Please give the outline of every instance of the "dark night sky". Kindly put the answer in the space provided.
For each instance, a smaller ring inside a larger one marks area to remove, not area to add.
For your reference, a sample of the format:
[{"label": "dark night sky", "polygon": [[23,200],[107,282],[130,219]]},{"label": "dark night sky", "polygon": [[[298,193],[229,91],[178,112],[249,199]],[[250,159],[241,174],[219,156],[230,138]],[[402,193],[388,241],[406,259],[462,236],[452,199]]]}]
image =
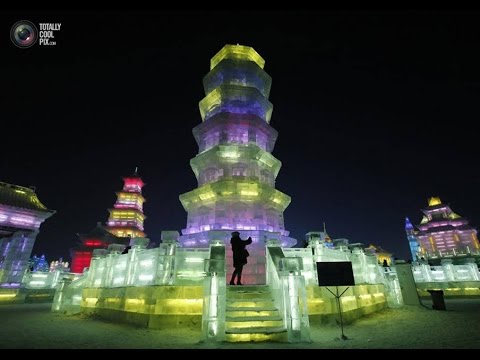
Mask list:
[{"label": "dark night sky", "polygon": [[[45,253],[50,261],[60,256],[68,257],[68,250],[77,242],[76,234],[90,231],[98,221],[105,222],[122,184],[121,177],[138,168],[145,182],[145,229],[152,241],[159,242],[161,230],[180,230],[186,225],[186,214],[177,197],[197,186],[189,161],[199,151],[191,132],[201,121],[197,103],[203,98],[202,78],[209,70],[209,59],[226,44],[252,45],[266,60],[265,69],[273,78],[270,100],[274,105],[271,125],[280,132],[273,154],[284,163],[275,186],[293,198],[285,213],[285,224],[292,236],[303,241],[305,232],[322,229],[324,220],[331,237],[347,237],[352,242],[374,243],[393,251],[398,258],[410,257],[404,231],[405,215],[418,224],[429,196],[438,196],[477,227],[480,223],[480,179],[477,123],[480,116],[480,12],[272,12],[112,13],[8,13],[2,15],[2,94],[0,181],[26,186],[35,185],[40,201],[58,212],[43,224],[33,253]],[[62,22],[56,46],[18,49],[10,43],[9,30],[15,21],[24,19],[38,22]]]}]

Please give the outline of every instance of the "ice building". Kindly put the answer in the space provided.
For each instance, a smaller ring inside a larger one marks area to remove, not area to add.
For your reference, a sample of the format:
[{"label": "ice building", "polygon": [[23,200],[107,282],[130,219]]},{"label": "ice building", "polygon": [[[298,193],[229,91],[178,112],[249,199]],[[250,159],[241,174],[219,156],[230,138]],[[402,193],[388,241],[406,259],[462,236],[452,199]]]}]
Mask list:
[{"label": "ice building", "polygon": [[[291,198],[274,187],[282,163],[271,154],[278,134],[270,124],[273,106],[268,99],[272,79],[263,69],[265,61],[252,47],[226,44],[211,60],[210,71],[203,80],[206,95],[199,105],[202,122],[192,130],[200,151],[189,163],[198,181],[198,188],[180,195],[180,200],[187,213],[187,223],[181,234],[177,231],[162,231],[162,242],[159,247],[147,249],[149,239],[135,236],[130,241],[131,251],[121,255],[122,245],[112,244],[106,249],[94,249],[90,269],[73,282],[62,281],[56,293],[51,310],[66,313],[84,312],[150,327],[198,325],[202,339],[216,341],[308,341],[310,323],[319,323],[337,315],[336,299],[323,287],[318,286],[316,262],[351,261],[356,285],[347,289],[342,299],[343,316],[351,319],[390,306],[399,306],[402,302],[399,284],[393,269],[387,272],[379,266],[377,257],[357,247],[349,248],[347,239],[331,240],[324,231],[307,233],[307,248],[291,248],[296,242],[285,228],[283,214]],[[232,231],[239,231],[242,239],[250,237],[254,240],[248,247],[250,256],[242,274],[242,281],[246,286],[226,286],[232,270],[230,239]]]},{"label": "ice building", "polygon": [[97,222],[97,226],[87,233],[83,234],[78,234],[78,244],[75,248],[71,249],[71,255],[72,259],[71,270],[74,273],[82,273],[84,269],[89,267],[92,257],[93,251],[96,249],[106,249],[111,244],[127,244],[127,240],[125,238],[116,236],[109,231],[107,227],[100,222]]},{"label": "ice building", "polygon": [[84,269],[89,267],[94,249],[105,249],[111,244],[121,244],[127,247],[132,237],[144,237],[144,221],[146,217],[143,212],[143,204],[146,200],[142,195],[142,189],[145,184],[138,174],[137,167],[132,175],[123,177],[124,185],[122,190],[116,193],[117,199],[113,207],[109,211],[110,214],[106,226],[104,226],[99,222],[93,230],[85,234],[79,234],[79,243],[75,248],[71,250],[72,262],[71,271],[74,273],[81,273]]},{"label": "ice building", "polygon": [[41,224],[56,212],[48,209],[39,201],[34,189],[6,183],[0,182],[0,287],[19,286],[27,268],[36,237],[39,233]]},{"label": "ice building", "polygon": [[477,230],[471,226],[467,220],[451,210],[450,206],[442,203],[439,197],[431,197],[428,201],[428,207],[422,210],[423,216],[419,225],[413,226],[408,217],[406,220],[405,229],[413,260],[412,267],[414,278],[419,294],[423,296],[428,296],[427,290],[443,290],[446,296],[480,296],[480,274],[479,269],[480,259],[479,244],[477,236]]},{"label": "ice building", "polygon": [[442,203],[439,197],[431,197],[428,201],[428,207],[422,210],[423,214],[421,222],[415,227],[419,230],[416,230],[407,218],[405,228],[411,251],[413,261],[420,258],[429,259],[436,259],[446,257],[454,257],[477,254],[479,250],[479,242],[477,236],[477,230],[469,225],[469,221],[451,210],[450,206]]},{"label": "ice building", "polygon": [[363,250],[366,252],[370,252],[374,254],[377,258],[379,263],[383,265],[384,260],[389,267],[393,262],[392,259],[393,253],[387,250],[386,250],[380,246],[372,244],[371,244]]}]

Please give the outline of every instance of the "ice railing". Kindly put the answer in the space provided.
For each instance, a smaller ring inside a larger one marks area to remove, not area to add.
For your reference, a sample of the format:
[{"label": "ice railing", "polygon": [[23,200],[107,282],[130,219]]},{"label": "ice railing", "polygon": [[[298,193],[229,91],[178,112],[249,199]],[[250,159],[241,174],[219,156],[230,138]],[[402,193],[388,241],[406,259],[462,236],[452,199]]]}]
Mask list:
[{"label": "ice railing", "polygon": [[348,261],[352,262],[352,267],[356,284],[378,284],[384,282],[384,276],[382,272],[382,267],[378,264],[376,256],[365,254],[362,249],[357,248],[350,251],[346,246],[342,246],[337,249],[328,248],[320,244],[315,244],[314,246],[306,248],[282,248],[286,257],[298,257],[302,258],[303,266],[301,273],[304,277],[307,285],[318,285],[318,276],[316,268],[316,262],[323,262]]},{"label": "ice railing", "polygon": [[135,238],[131,249],[125,254],[120,254],[123,246],[114,244],[109,246],[109,251],[96,251],[92,259],[87,280],[85,286],[93,288],[106,287],[142,286],[155,285],[198,285],[203,286],[203,280],[205,276],[204,262],[209,256],[209,248],[197,248],[191,249],[178,247],[176,242],[164,242],[158,248],[146,249],[146,244],[141,242],[141,238]]},{"label": "ice railing", "polygon": [[267,241],[267,283],[272,293],[275,305],[279,310],[286,328],[289,342],[310,341],[310,334],[307,301],[304,276],[301,274],[302,266],[302,257],[286,257],[282,249],[279,245],[278,240],[273,239]]},{"label": "ice railing", "polygon": [[62,278],[63,274],[68,274],[59,270],[51,272],[27,272],[23,278],[22,282],[27,289],[40,289],[55,288],[61,278]]},{"label": "ice railing", "polygon": [[471,250],[469,246],[467,246],[463,249],[453,249],[447,250],[427,251],[421,255],[429,259],[448,258],[453,258],[460,257],[467,258],[471,256],[476,256],[480,255],[480,251],[479,249],[475,249]]},{"label": "ice railing", "polygon": [[82,299],[82,293],[88,274],[88,273],[81,274],[83,275],[71,274],[75,276],[65,276],[58,282],[51,309],[52,312],[60,312],[70,314],[75,314],[80,312],[80,307]]},{"label": "ice railing", "polygon": [[389,306],[393,307],[401,305],[403,303],[399,281],[394,267],[383,268],[378,262],[376,255],[367,254],[360,248],[356,248],[349,250],[347,246],[340,246],[337,248],[329,248],[319,242],[311,241],[308,248],[282,248],[286,257],[297,257],[302,259],[303,267],[300,271],[304,277],[306,285],[318,285],[318,276],[315,263],[320,262],[349,261],[352,263],[352,268],[354,276],[355,284],[359,285],[364,284],[384,284],[386,298]]},{"label": "ice railing", "polygon": [[204,267],[206,275],[204,279],[203,314],[202,315],[202,334],[204,340],[224,341],[225,335],[225,321],[226,299],[226,282],[225,259],[225,246],[222,240],[217,241],[210,241],[209,258],[204,263]]},{"label": "ice railing", "polygon": [[466,264],[458,265],[453,265],[451,259],[441,259],[441,266],[430,266],[429,264],[421,263],[413,263],[412,268],[413,275],[416,283],[440,282],[459,281],[480,281],[480,273],[474,258],[469,258],[464,260]]}]

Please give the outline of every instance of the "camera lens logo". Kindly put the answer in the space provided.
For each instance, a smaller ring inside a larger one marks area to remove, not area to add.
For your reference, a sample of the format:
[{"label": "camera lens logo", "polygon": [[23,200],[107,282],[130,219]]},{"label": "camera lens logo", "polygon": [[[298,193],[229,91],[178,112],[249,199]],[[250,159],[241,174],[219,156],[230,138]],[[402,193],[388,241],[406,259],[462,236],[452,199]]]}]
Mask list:
[{"label": "camera lens logo", "polygon": [[28,48],[34,45],[38,38],[38,30],[32,22],[26,20],[22,20],[15,23],[12,27],[10,32],[10,36],[12,41],[17,47],[24,48]]}]

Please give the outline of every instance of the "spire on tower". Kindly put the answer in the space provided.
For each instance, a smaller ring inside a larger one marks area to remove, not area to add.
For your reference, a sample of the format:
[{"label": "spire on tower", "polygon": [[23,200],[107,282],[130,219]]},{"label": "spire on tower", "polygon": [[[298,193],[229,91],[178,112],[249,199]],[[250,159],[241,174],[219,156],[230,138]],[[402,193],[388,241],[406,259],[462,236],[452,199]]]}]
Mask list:
[{"label": "spire on tower", "polygon": [[414,228],[411,222],[407,216],[405,219],[405,228],[406,230],[410,230]]}]

